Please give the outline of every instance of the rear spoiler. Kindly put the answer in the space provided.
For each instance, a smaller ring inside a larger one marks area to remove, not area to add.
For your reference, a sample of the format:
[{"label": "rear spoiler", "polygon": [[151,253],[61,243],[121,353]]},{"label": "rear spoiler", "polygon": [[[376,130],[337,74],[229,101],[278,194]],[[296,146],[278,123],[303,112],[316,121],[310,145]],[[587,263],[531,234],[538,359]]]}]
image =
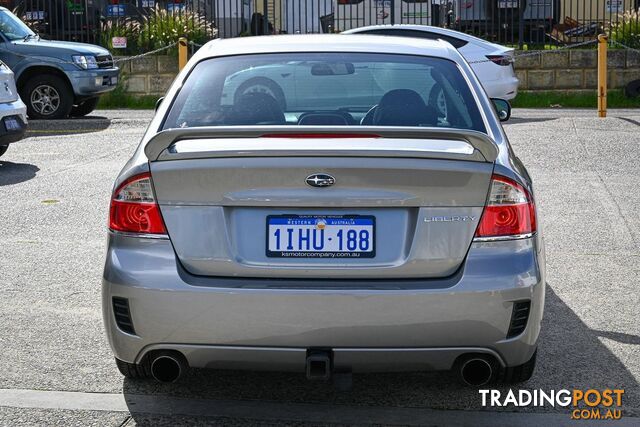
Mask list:
[{"label": "rear spoiler", "polygon": [[[308,156],[393,157],[441,158],[488,162],[494,162],[498,154],[498,147],[489,136],[481,132],[469,130],[414,127],[388,127],[366,126],[351,127],[339,126],[299,126],[246,126],[177,128],[161,131],[147,142],[144,151],[149,161],[204,157],[293,156]],[[176,148],[180,141],[197,142],[199,149],[183,156]],[[258,138],[271,138],[270,144],[260,144]],[[203,140],[222,140],[220,144],[208,144]],[[398,140],[417,140],[413,143],[398,144]],[[370,139],[381,139],[378,144],[371,144]],[[289,138],[296,139],[299,143],[291,144]],[[202,154],[193,156],[196,151]],[[434,141],[431,145],[426,140]],[[350,141],[347,145],[345,139]]]}]

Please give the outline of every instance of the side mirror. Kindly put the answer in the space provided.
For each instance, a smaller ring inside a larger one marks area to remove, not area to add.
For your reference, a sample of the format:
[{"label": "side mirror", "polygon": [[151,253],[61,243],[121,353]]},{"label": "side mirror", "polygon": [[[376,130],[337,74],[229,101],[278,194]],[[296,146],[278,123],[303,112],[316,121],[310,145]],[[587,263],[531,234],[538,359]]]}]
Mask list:
[{"label": "side mirror", "polygon": [[155,109],[153,110],[157,111],[159,108],[164,99],[164,97],[160,97],[156,102],[155,105]]},{"label": "side mirror", "polygon": [[508,101],[501,99],[491,99],[491,100],[498,115],[499,120],[502,122],[508,121],[510,118],[512,109],[510,104]]}]

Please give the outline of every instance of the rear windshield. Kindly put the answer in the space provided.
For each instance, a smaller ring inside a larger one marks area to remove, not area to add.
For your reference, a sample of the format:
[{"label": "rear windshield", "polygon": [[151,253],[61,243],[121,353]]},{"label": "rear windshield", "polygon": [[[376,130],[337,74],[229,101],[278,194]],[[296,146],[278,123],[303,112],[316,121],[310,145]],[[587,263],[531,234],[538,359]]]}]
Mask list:
[{"label": "rear windshield", "polygon": [[484,132],[485,128],[475,100],[466,81],[454,62],[439,58],[391,54],[346,53],[285,53],[235,56],[208,59],[198,64],[190,74],[172,106],[164,124],[164,129],[210,126],[274,125],[387,126],[436,127],[478,130]]}]

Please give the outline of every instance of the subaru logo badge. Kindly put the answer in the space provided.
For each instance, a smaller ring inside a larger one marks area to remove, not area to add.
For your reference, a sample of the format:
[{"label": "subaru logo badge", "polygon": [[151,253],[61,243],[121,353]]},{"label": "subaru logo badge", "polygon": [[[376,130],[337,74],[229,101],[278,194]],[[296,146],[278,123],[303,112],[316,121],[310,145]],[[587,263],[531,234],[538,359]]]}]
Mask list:
[{"label": "subaru logo badge", "polygon": [[317,173],[311,175],[306,178],[306,183],[313,187],[326,187],[331,186],[335,184],[335,179],[332,175]]}]

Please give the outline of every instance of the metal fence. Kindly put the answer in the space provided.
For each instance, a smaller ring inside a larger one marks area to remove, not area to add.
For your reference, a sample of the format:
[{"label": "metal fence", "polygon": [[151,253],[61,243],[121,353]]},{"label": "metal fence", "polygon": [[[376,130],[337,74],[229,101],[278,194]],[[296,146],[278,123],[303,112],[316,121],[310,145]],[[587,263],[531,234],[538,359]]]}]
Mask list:
[{"label": "metal fence", "polygon": [[[46,38],[97,43],[115,49],[121,49],[134,53],[152,49],[173,38],[184,34],[199,44],[216,37],[232,37],[249,35],[338,32],[357,27],[380,24],[416,24],[448,27],[499,43],[517,46],[558,46],[582,42],[594,38],[601,32],[606,32],[625,44],[640,48],[640,25],[638,11],[640,0],[0,0],[0,5],[11,9],[32,28]],[[119,37],[114,45],[114,37]]]}]

